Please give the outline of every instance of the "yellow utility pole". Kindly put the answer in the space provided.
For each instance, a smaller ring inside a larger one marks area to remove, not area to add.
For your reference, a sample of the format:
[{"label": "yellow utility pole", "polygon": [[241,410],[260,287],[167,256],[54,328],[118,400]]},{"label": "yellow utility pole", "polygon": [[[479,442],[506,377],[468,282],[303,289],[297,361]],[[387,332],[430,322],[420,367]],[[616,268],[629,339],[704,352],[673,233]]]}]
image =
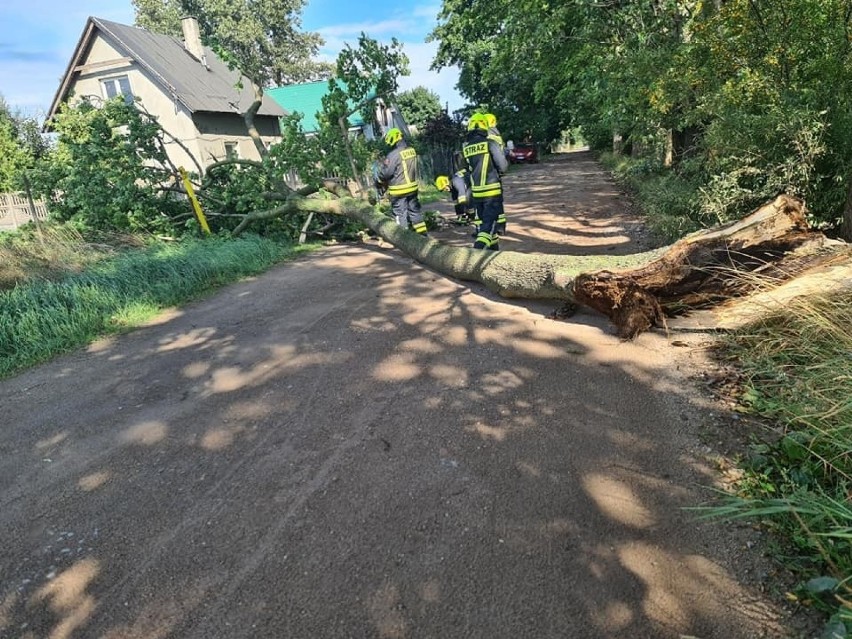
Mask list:
[{"label": "yellow utility pole", "polygon": [[186,170],[182,166],[179,169],[183,183],[185,189],[191,202],[197,218],[205,234],[210,235],[211,233],[208,223],[195,194],[194,189],[188,177]]}]

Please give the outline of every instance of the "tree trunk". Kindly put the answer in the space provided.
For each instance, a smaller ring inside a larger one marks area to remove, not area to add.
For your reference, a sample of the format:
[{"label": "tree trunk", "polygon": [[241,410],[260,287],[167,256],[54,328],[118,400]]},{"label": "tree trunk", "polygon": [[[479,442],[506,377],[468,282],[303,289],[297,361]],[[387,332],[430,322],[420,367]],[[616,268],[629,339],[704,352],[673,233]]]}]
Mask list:
[{"label": "tree trunk", "polygon": [[681,129],[674,129],[669,132],[669,142],[667,151],[666,166],[674,167],[680,164],[683,160],[688,158],[695,153],[700,131],[697,127],[692,126]]},{"label": "tree trunk", "polygon": [[255,97],[254,101],[243,115],[243,118],[247,128],[248,133],[254,144],[261,158],[267,157],[268,151],[263,142],[260,134],[256,126],[255,117],[261,106],[264,93],[261,86],[252,81],[252,86]]},{"label": "tree trunk", "polygon": [[849,183],[847,187],[847,195],[843,213],[843,217],[841,227],[841,237],[848,242],[852,242],[852,174],[847,178]]},{"label": "tree trunk", "polygon": [[[693,234],[668,247],[626,256],[576,256],[503,251],[493,252],[449,246],[405,229],[364,201],[346,197],[335,200],[312,199],[294,193],[283,206],[270,211],[250,215],[234,233],[240,232],[251,220],[267,218],[286,212],[319,212],[345,215],[361,222],[381,237],[417,261],[443,274],[460,280],[479,282],[495,293],[507,298],[548,299],[586,305],[608,316],[622,337],[632,337],[647,329],[664,323],[664,316],[710,305],[748,291],[747,280],[742,274],[763,271],[795,249],[815,250],[824,245],[824,235],[808,230],[802,203],[788,196],[780,196],[740,221]],[[779,268],[772,276],[779,281],[790,275]]]}]

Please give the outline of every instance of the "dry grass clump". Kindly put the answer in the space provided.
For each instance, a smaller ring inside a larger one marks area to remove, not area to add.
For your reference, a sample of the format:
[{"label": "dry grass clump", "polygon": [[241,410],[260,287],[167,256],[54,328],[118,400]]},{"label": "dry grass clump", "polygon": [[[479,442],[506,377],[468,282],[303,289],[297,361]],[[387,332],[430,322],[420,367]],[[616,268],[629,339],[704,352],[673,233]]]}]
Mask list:
[{"label": "dry grass clump", "polygon": [[58,225],[42,224],[40,228],[26,227],[10,233],[0,234],[0,290],[6,290],[26,282],[39,279],[54,280],[69,274],[82,272],[87,267],[115,254],[117,250],[130,247],[142,247],[145,241],[135,236],[115,234],[86,237],[79,231],[68,225]]}]

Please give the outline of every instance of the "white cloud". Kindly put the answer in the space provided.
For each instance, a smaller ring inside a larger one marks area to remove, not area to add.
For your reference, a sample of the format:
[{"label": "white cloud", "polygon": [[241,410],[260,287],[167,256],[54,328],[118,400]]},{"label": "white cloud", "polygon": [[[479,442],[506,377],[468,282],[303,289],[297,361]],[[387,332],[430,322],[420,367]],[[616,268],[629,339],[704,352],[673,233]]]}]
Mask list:
[{"label": "white cloud", "polygon": [[458,69],[454,67],[442,69],[440,73],[430,69],[431,64],[437,50],[437,43],[404,43],[404,50],[409,58],[410,75],[399,78],[399,90],[406,90],[421,86],[426,87],[440,96],[442,105],[449,104],[450,113],[465,104],[455,88],[459,77]]},{"label": "white cloud", "polygon": [[321,28],[317,31],[325,40],[334,40],[342,38],[351,38],[356,39],[362,31],[371,37],[378,39],[378,36],[383,36],[387,35],[393,37],[404,32],[410,32],[413,27],[411,22],[403,20],[386,20],[375,22],[367,22],[344,24]]}]

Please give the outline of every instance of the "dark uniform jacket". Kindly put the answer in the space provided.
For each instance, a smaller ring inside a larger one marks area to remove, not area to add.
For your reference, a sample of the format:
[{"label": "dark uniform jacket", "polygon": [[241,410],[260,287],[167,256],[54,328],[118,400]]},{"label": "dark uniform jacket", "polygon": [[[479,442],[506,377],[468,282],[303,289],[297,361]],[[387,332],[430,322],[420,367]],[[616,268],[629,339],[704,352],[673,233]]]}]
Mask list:
[{"label": "dark uniform jacket", "polygon": [[486,130],[475,129],[466,136],[462,152],[468,165],[471,190],[473,199],[483,199],[502,195],[502,186],[500,177],[508,169],[508,163],[499,145],[492,140],[488,139]]},{"label": "dark uniform jacket", "polygon": [[419,177],[417,155],[415,149],[408,147],[406,142],[402,139],[386,157],[379,168],[378,180],[387,185],[387,192],[390,197],[400,197],[414,193],[417,193]]},{"label": "dark uniform jacket", "polygon": [[461,169],[453,174],[451,180],[450,191],[451,197],[456,204],[469,206],[472,204],[471,200],[469,180],[468,179],[468,173],[466,169]]}]

